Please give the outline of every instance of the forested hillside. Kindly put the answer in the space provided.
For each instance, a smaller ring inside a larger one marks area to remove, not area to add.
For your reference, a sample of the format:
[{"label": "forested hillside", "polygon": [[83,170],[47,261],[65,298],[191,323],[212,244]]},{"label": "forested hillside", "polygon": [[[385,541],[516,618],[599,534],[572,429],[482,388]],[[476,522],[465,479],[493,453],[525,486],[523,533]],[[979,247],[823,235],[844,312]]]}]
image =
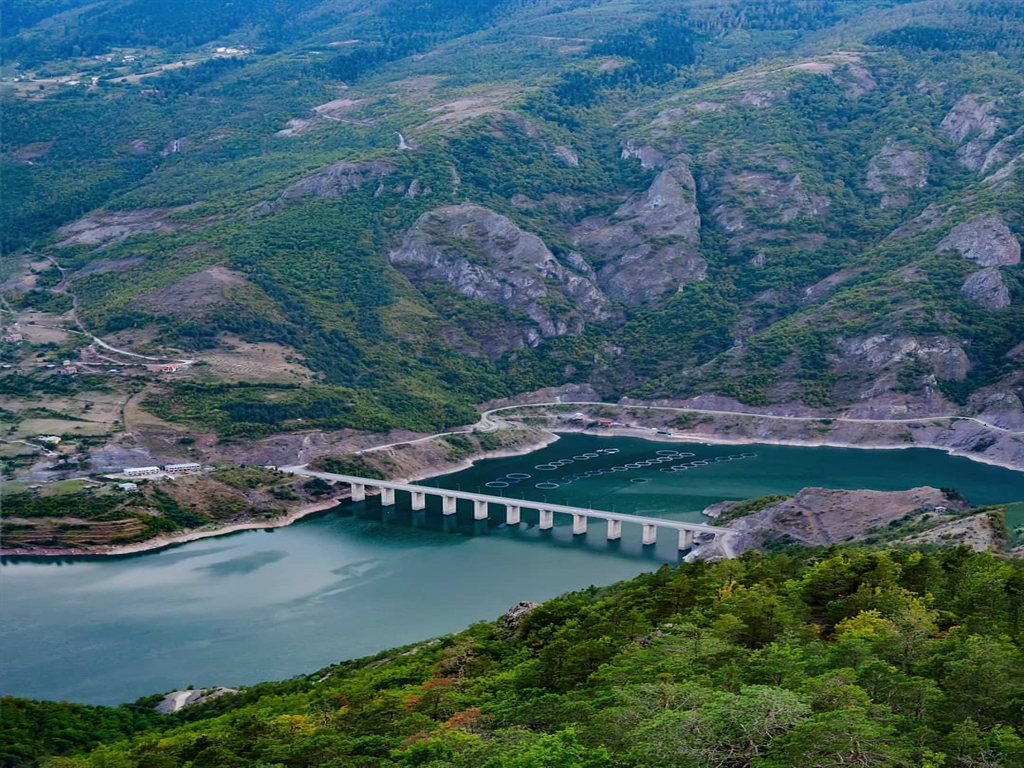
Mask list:
[{"label": "forested hillside", "polygon": [[159,695],[118,709],[4,699],[1,754],[5,766],[35,766],[42,755],[66,755],[40,763],[61,768],[172,766],[515,766],[523,768],[673,767],[910,766],[1024,766],[1024,657],[1019,646],[1024,618],[1024,570],[1020,560],[1006,561],[962,547],[926,553],[823,550],[671,566],[620,584],[566,595],[541,605],[521,604],[496,623],[479,623],[463,633],[339,665],[282,683],[266,683],[164,716],[151,711]]},{"label": "forested hillside", "polygon": [[146,402],[162,418],[246,438],[299,427],[425,430],[472,421],[475,403],[562,383],[588,383],[604,398],[680,399],[709,392],[752,406],[792,404],[830,412],[859,404],[878,413],[975,414],[1007,427],[1024,423],[1020,397],[1024,336],[1024,272],[1020,262],[1024,125],[1021,7],[1010,1],[640,2],[517,0],[193,3],[186,10],[158,0],[104,0],[93,4],[14,2],[5,18],[3,103],[3,249],[51,256],[67,273],[58,295],[47,276],[5,292],[12,308],[66,312],[70,293],[86,328],[145,353],[173,351],[201,359],[232,339],[281,345],[315,380],[298,391],[219,380],[171,385]]}]

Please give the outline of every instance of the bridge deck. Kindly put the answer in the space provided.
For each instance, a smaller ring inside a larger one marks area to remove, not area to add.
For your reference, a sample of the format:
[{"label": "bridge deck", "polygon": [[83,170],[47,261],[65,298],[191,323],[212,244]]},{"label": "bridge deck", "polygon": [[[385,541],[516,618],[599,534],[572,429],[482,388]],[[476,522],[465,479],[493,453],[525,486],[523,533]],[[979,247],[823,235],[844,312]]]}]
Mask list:
[{"label": "bridge deck", "polygon": [[510,504],[531,509],[542,509],[564,514],[581,515],[591,518],[657,526],[661,528],[692,531],[696,533],[727,534],[736,533],[731,529],[698,523],[683,522],[623,513],[611,512],[558,504],[440,488],[307,470],[303,467],[281,467],[282,471],[304,476],[318,477],[327,480],[359,484],[372,487],[385,488],[409,492],[422,493],[434,496],[447,496],[502,505]]}]

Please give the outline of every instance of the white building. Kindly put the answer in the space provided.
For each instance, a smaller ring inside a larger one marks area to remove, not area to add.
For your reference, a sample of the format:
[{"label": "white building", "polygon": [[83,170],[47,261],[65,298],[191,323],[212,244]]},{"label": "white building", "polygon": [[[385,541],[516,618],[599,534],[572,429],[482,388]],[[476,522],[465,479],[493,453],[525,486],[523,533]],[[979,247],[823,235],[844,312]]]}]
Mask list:
[{"label": "white building", "polygon": [[123,469],[123,474],[129,477],[133,477],[153,475],[157,475],[161,473],[160,467],[154,466],[149,466],[147,467],[127,467]]},{"label": "white building", "polygon": [[182,463],[180,464],[169,464],[164,466],[164,471],[165,471],[171,474],[187,474],[196,473],[201,471],[201,465],[198,463]]}]

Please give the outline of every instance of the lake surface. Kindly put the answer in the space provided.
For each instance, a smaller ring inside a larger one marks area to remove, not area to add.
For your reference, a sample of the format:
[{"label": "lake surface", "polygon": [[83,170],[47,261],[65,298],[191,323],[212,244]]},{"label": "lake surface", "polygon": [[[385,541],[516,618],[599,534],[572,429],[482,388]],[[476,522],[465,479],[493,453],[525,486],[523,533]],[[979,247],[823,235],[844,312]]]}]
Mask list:
[{"label": "lake surface", "polygon": [[[539,532],[534,511],[523,510],[523,524],[511,530],[502,525],[503,509],[492,507],[492,520],[474,524],[470,507],[445,520],[431,501],[425,513],[410,512],[407,495],[399,494],[396,511],[382,515],[377,499],[331,511],[281,529],[245,532],[123,558],[5,559],[0,567],[0,694],[110,704],[187,686],[240,685],[312,672],[331,663],[458,630],[475,621],[493,619],[520,600],[539,601],[573,589],[613,582],[679,560],[672,534],[647,549],[640,544],[638,526],[624,526],[621,542],[605,542],[603,525],[593,525],[587,536],[572,537],[568,518],[556,515],[554,531]],[[1024,473],[978,464],[931,450],[867,450],[770,446],[711,446],[571,435],[529,456],[492,460],[423,484],[537,500],[687,520],[702,520],[699,511],[712,502],[796,491],[807,485],[890,490],[926,485],[956,488],[977,505],[1024,499]]]}]

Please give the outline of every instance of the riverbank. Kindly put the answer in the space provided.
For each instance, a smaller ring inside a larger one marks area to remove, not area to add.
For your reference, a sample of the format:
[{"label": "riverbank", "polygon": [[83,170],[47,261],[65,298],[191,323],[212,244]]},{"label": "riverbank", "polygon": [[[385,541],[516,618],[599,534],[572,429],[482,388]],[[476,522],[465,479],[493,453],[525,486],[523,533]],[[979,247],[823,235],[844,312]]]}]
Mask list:
[{"label": "riverbank", "polygon": [[225,526],[207,526],[169,535],[163,535],[144,541],[121,545],[110,545],[70,549],[64,548],[13,549],[0,551],[0,557],[70,557],[93,556],[122,556],[157,550],[198,540],[225,535],[248,530],[259,530],[284,527],[312,514],[333,508],[340,503],[340,499],[333,499],[301,506],[277,518],[267,520],[229,524]]},{"label": "riverbank", "polygon": [[[824,447],[870,449],[929,448],[974,461],[1017,471],[1024,471],[1024,434],[968,417],[946,416],[929,416],[900,419],[879,419],[740,412],[692,407],[630,403],[615,404],[592,401],[522,403],[502,406],[485,412],[487,418],[501,413],[505,418],[544,422],[547,429],[566,432],[588,431],[597,435],[614,434],[662,441],[699,442],[738,445],[753,443],[805,447]],[[583,416],[578,427],[557,417],[571,409],[578,409]],[[621,427],[586,427],[602,417],[624,423]],[[672,433],[658,435],[658,431]]]},{"label": "riverbank", "polygon": [[979,463],[1016,471],[1024,472],[1024,466],[1008,461],[1001,461],[944,446],[902,442],[884,442],[872,443],[806,439],[781,439],[769,437],[743,438],[711,434],[704,432],[673,432],[670,436],[658,435],[650,428],[595,429],[591,428],[573,429],[562,427],[554,431],[559,434],[586,434],[596,436],[613,436],[630,437],[659,442],[701,443],[739,446],[756,444],[810,448],[817,447],[826,447],[871,450],[897,450],[919,448],[941,451],[949,455],[968,459]]},{"label": "riverbank", "polygon": [[[443,437],[426,438],[359,451],[370,467],[382,471],[391,479],[403,482],[415,482],[464,470],[477,461],[524,455],[543,448],[558,440],[558,435],[550,431],[533,429],[518,429],[509,437],[511,443],[492,450],[478,450],[454,460],[445,459],[445,455],[453,446],[442,443]],[[231,523],[220,527],[214,524],[129,544],[69,548],[53,547],[0,549],[1,557],[46,557],[61,558],[95,556],[121,556],[153,551],[198,540],[250,530],[262,530],[287,526],[312,514],[333,508],[349,497],[345,494],[325,501],[302,505],[274,519]]]}]

